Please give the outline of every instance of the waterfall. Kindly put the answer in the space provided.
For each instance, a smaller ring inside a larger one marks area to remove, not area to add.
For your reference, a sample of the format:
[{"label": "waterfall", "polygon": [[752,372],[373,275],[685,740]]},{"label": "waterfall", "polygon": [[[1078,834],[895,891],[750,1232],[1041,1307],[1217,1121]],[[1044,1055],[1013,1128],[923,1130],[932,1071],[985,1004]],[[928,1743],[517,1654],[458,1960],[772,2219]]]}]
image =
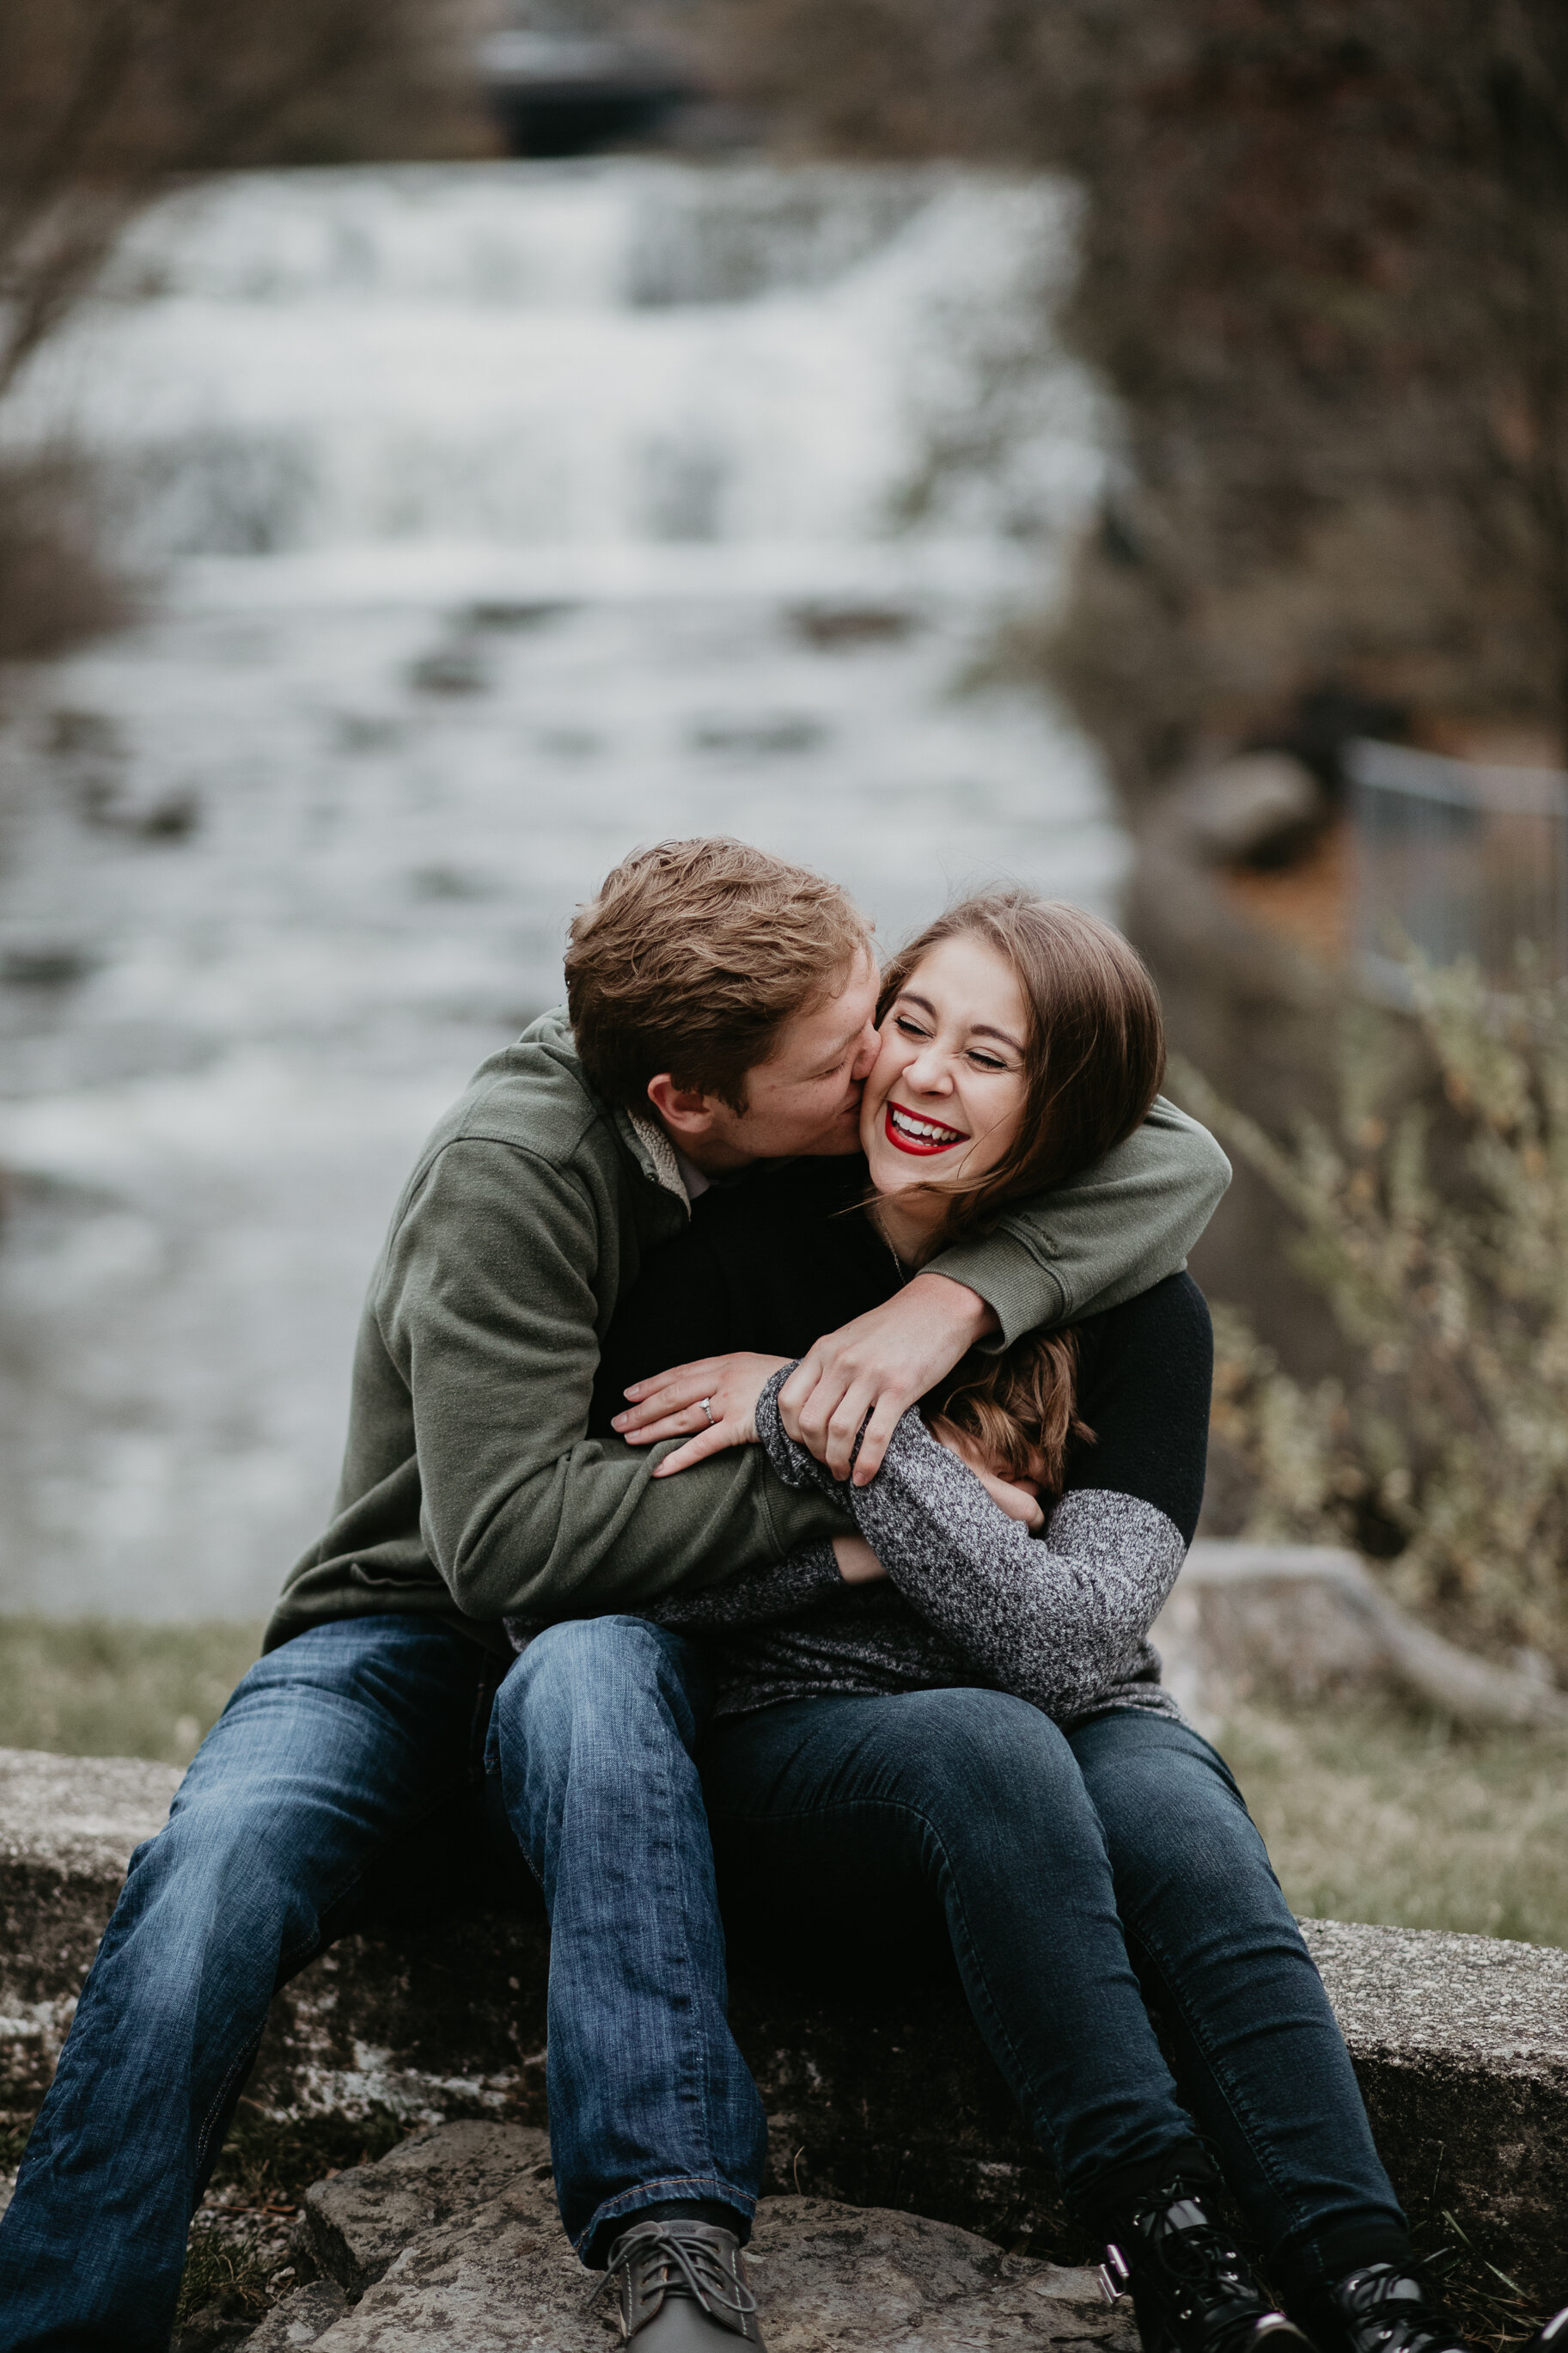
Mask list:
[{"label": "waterfall", "polygon": [[1093,753],[1038,696],[1002,686],[961,691],[1008,614],[1039,604],[1101,481],[1107,437],[1091,385],[1050,341],[1051,303],[1070,275],[1074,204],[1062,186],[940,171],[803,170],[629,160],[258,174],[180,193],[137,225],[100,297],[35,363],[0,423],[12,449],[71,436],[93,462],[118,547],[153,584],[139,626],[17,681],[0,724],[0,1149],[11,1208],[0,1232],[0,1605],[162,1616],[260,1614],[323,1517],[335,1476],[355,1313],[386,1216],[421,1134],[480,1058],[556,996],[568,913],[636,840],[730,830],[836,872],[894,938],[965,881],[1007,871],[1107,908],[1123,852]]}]

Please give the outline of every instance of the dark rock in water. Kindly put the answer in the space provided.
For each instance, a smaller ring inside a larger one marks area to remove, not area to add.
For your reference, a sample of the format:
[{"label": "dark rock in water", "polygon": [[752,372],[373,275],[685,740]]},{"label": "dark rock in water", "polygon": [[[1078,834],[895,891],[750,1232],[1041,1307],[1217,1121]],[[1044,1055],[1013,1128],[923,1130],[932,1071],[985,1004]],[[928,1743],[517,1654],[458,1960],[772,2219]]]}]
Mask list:
[{"label": "dark rock in water", "polygon": [[574,610],[565,600],[482,600],[465,607],[458,623],[461,629],[477,632],[519,633],[544,627]]},{"label": "dark rock in water", "polygon": [[488,668],[477,651],[461,643],[436,648],[410,664],[407,673],[409,686],[421,692],[443,695],[468,695],[485,691],[490,683]]},{"label": "dark rock in water", "polygon": [[44,989],[55,989],[77,985],[90,976],[100,961],[90,950],[68,943],[42,944],[16,946],[0,955],[0,982],[11,987]]},{"label": "dark rock in water", "polygon": [[900,641],[910,635],[919,625],[916,615],[902,607],[852,604],[837,605],[816,603],[795,607],[787,617],[793,632],[816,647],[835,649]]},{"label": "dark rock in water", "polygon": [[805,753],[816,747],[830,732],[823,722],[810,713],[781,712],[742,716],[716,716],[699,721],[689,732],[692,747],[709,752],[771,754]]},{"label": "dark rock in water", "polygon": [[186,839],[196,829],[201,818],[200,797],[193,791],[181,791],[164,797],[129,821],[131,828],[145,839],[173,841]]}]

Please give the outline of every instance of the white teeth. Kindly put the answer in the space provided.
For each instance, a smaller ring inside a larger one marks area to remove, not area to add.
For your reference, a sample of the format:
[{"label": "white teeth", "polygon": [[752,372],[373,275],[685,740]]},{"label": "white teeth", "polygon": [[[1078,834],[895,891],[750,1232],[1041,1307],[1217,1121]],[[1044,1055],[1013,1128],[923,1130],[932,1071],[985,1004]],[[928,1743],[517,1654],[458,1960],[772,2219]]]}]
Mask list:
[{"label": "white teeth", "polygon": [[889,1106],[891,1120],[897,1132],[913,1141],[936,1144],[950,1144],[963,1140],[961,1132],[928,1122],[918,1120],[897,1106]]}]

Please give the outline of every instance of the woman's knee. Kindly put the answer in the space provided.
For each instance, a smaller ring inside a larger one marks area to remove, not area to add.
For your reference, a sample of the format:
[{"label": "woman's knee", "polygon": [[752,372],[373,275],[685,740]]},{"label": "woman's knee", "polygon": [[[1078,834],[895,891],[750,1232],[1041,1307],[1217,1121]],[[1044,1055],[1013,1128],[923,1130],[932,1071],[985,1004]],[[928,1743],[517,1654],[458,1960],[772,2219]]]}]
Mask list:
[{"label": "woman's knee", "polygon": [[1103,1825],[1111,1859],[1129,1911],[1176,1895],[1195,1912],[1271,1918],[1286,1911],[1265,1846],[1225,1762],[1200,1736],[1173,1719],[1126,1712],[1091,1725],[1074,1741],[1088,1789]]},{"label": "woman's knee", "polygon": [[902,1795],[938,1823],[952,1820],[971,1826],[988,1821],[1005,1831],[1019,1825],[1037,1831],[1089,1810],[1076,1760],[1060,1729],[1033,1705],[1010,1694],[980,1690],[959,1690],[910,1695],[926,1704],[909,1710],[899,1724],[897,1767]]}]

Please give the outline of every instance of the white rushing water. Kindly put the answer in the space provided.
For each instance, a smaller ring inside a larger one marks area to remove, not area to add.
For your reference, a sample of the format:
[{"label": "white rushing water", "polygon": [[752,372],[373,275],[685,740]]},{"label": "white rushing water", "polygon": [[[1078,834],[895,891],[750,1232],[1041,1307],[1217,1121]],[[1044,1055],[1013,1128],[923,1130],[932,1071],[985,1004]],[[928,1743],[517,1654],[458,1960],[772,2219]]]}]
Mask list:
[{"label": "white rushing water", "polygon": [[0,1019],[6,1046],[0,1142],[8,1190],[0,1243],[0,1607],[168,1616],[259,1614],[326,1510],[341,1444],[353,1324],[384,1217],[422,1134],[482,1055],[556,996],[570,909],[632,844],[673,833],[731,830],[836,872],[896,937],[964,881],[1012,873],[1105,910],[1113,903],[1122,848],[1091,753],[1037,697],[959,688],[1006,614],[1037,605],[1101,477],[1094,400],[1039,332],[1069,261],[1071,207],[1059,189],[949,175],[623,162],[262,174],[182,196],[141,225],[104,296],[37,365],[5,419],[14,448],[70,433],[100,461],[121,546],[161,583],[142,626],[10,682],[0,733]]}]

